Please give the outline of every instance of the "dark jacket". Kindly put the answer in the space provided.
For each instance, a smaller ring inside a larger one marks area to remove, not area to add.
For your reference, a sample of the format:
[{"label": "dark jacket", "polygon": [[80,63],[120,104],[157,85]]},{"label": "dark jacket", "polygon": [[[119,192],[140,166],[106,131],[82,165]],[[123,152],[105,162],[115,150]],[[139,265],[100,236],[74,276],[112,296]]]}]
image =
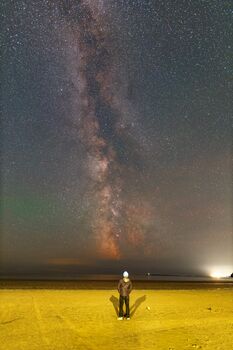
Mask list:
[{"label": "dark jacket", "polygon": [[129,278],[126,283],[124,280],[125,279],[120,279],[119,283],[118,284],[118,292],[119,292],[121,296],[129,296],[130,293],[132,289],[132,283]]}]

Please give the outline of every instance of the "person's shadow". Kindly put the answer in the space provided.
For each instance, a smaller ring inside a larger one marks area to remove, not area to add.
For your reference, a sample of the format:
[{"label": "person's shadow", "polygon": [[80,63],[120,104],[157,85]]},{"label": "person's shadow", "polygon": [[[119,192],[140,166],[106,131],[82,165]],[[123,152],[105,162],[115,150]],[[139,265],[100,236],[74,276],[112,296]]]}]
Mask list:
[{"label": "person's shadow", "polygon": [[143,302],[145,302],[146,298],[146,295],[143,296],[138,298],[135,302],[130,309],[130,314],[132,318],[133,316],[134,315],[136,311]]},{"label": "person's shadow", "polygon": [[[130,314],[132,318],[136,311],[143,302],[145,302],[146,298],[146,295],[143,296],[138,298],[132,306],[131,308],[130,306]],[[112,302],[113,306],[117,316],[118,316],[119,310],[119,299],[112,295],[109,300]]]},{"label": "person's shadow", "polygon": [[112,302],[113,306],[117,316],[118,316],[119,310],[119,301],[117,297],[116,299],[116,297],[112,295],[109,300]]}]

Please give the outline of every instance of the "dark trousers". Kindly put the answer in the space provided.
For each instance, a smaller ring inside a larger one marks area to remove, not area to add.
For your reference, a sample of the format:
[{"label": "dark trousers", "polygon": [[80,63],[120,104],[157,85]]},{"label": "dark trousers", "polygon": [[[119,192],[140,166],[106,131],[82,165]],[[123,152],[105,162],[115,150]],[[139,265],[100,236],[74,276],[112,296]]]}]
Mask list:
[{"label": "dark trousers", "polygon": [[123,317],[124,316],[123,311],[123,306],[125,302],[126,308],[126,317],[130,317],[129,302],[129,296],[121,296],[120,294],[119,303],[119,317]]}]

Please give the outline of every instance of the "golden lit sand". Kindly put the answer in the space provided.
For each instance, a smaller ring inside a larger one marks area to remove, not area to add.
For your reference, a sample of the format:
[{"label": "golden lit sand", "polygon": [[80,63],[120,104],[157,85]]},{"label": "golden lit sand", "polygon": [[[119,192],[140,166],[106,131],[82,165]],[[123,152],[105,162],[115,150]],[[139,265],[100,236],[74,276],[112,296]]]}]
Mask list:
[{"label": "golden lit sand", "polygon": [[71,289],[0,289],[0,349],[7,350],[87,350],[96,349],[100,350],[123,349],[131,350],[152,349],[176,350],[191,349],[229,350],[233,349],[233,289],[224,287],[208,289],[173,289],[171,284],[170,289],[162,290],[154,290],[146,289],[134,290],[131,295],[131,321],[118,321],[116,311],[118,300],[117,290]]}]

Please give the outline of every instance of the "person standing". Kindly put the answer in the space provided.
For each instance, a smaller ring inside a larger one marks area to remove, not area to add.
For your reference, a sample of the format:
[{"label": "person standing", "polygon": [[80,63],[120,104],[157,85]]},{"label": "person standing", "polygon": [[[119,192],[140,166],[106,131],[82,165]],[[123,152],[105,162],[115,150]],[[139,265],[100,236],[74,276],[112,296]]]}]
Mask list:
[{"label": "person standing", "polygon": [[130,320],[129,298],[129,296],[130,292],[131,294],[132,288],[132,283],[130,279],[129,280],[129,275],[127,271],[124,271],[123,276],[123,278],[119,280],[118,286],[119,298],[119,315],[118,320],[123,320],[123,315],[124,317],[123,311],[123,307],[125,302],[126,308],[126,315],[125,315],[127,320]]}]

